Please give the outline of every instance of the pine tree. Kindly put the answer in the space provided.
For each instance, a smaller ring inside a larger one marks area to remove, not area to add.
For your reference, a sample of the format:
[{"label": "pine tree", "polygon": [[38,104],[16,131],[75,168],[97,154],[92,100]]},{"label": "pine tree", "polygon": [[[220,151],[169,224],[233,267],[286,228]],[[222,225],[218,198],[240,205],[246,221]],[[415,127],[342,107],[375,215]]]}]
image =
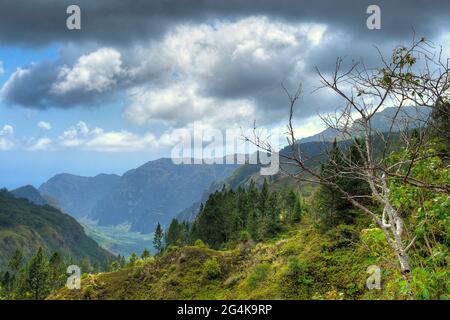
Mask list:
[{"label": "pine tree", "polygon": [[40,247],[35,256],[33,256],[28,265],[26,269],[25,281],[24,285],[23,292],[30,293],[32,298],[36,300],[44,299],[50,291],[49,280],[49,264],[48,259]]},{"label": "pine tree", "polygon": [[[345,163],[343,154],[335,140],[329,155],[329,161],[323,165],[321,169],[324,179],[332,182],[340,188],[350,194],[357,196],[370,195],[370,189],[367,183],[356,177],[351,173],[351,166],[355,164],[361,164],[362,161],[359,149],[364,149],[364,143],[358,139],[355,139],[346,152],[347,161]],[[335,190],[332,187],[321,185],[316,196],[316,202],[319,207],[317,210],[319,218],[319,226],[325,231],[333,228],[340,224],[349,224],[353,222],[355,217],[355,211],[351,203],[345,199]]]},{"label": "pine tree", "polygon": [[155,249],[156,249],[158,254],[159,254],[162,252],[163,246],[163,241],[164,233],[160,223],[158,223],[154,234],[153,244]]},{"label": "pine tree", "polygon": [[182,241],[181,239],[182,237],[182,230],[183,226],[179,224],[178,220],[176,219],[172,219],[172,221],[167,232],[166,233],[166,241],[167,245],[180,245]]},{"label": "pine tree", "polygon": [[16,249],[8,265],[8,266],[11,270],[13,273],[17,273],[19,271],[23,261],[23,255],[21,250],[20,249]]},{"label": "pine tree", "polygon": [[265,177],[261,191],[259,195],[259,202],[258,204],[259,208],[259,212],[264,216],[267,212],[269,193],[269,188],[268,183],[266,178]]},{"label": "pine tree", "polygon": [[280,198],[277,192],[273,192],[269,194],[267,202],[266,214],[264,218],[266,225],[265,230],[266,228],[266,232],[263,238],[270,238],[274,236],[281,231],[281,222],[280,217],[281,211],[280,202]]},{"label": "pine tree", "polygon": [[[331,186],[321,185],[316,198],[316,202],[319,206],[317,213],[319,220],[319,225],[323,231],[333,228],[339,224],[339,214],[342,214],[342,207],[344,203],[347,203]],[[337,185],[338,185],[342,182],[339,173],[342,169],[343,161],[343,156],[335,138],[331,151],[329,153],[328,162],[321,166],[321,174],[324,180],[331,181]]]},{"label": "pine tree", "polygon": [[248,207],[247,220],[246,224],[246,228],[249,232],[252,238],[258,240],[258,228],[259,218],[260,214],[257,205],[259,197],[259,194],[254,181],[251,180],[247,191]]},{"label": "pine tree", "polygon": [[6,292],[7,296],[11,296],[11,295],[16,288],[18,274],[22,266],[23,262],[23,254],[20,249],[16,249],[8,264],[8,271],[6,271],[1,280],[1,283],[4,291]]},{"label": "pine tree", "polygon": [[59,253],[55,252],[52,256],[49,261],[49,279],[50,289],[53,290],[60,288],[65,285],[64,284],[66,279],[65,266],[62,258]]},{"label": "pine tree", "polygon": [[3,294],[6,298],[10,298],[11,295],[13,290],[14,280],[9,271],[7,271],[1,276],[0,283],[0,287],[1,291],[0,294],[0,298]]},{"label": "pine tree", "polygon": [[298,196],[296,196],[296,200],[295,201],[294,206],[292,209],[292,221],[294,222],[298,222],[302,219],[303,211],[302,202],[300,197]]},{"label": "pine tree", "polygon": [[80,264],[80,268],[82,273],[91,273],[93,272],[93,268],[90,259],[88,257],[84,257],[81,261]]},{"label": "pine tree", "polygon": [[124,256],[121,256],[119,262],[120,267],[122,267],[122,268],[126,266],[126,260]]},{"label": "pine tree", "polygon": [[225,198],[223,194],[227,192],[216,191],[209,197],[204,206],[202,211],[198,215],[192,229],[191,239],[195,242],[198,238],[214,248],[218,248],[226,239],[225,217],[221,207]]},{"label": "pine tree", "polygon": [[146,259],[146,258],[150,257],[150,253],[148,249],[146,248],[145,248],[142,253],[141,256],[142,259]]},{"label": "pine tree", "polygon": [[135,266],[136,262],[137,262],[138,258],[136,254],[136,253],[133,252],[130,256],[129,261],[129,266]]}]

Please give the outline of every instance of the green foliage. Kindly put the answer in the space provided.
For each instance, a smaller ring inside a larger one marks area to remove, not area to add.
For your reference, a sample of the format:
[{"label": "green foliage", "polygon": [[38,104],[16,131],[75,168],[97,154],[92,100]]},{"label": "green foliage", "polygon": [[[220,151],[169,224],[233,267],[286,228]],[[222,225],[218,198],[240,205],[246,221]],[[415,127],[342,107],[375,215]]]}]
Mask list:
[{"label": "green foliage", "polygon": [[136,254],[137,253],[132,253],[129,258],[129,263],[128,265],[132,267],[135,266],[138,260],[138,258]]},{"label": "green foliage", "polygon": [[21,297],[34,299],[36,300],[43,299],[49,294],[50,290],[50,281],[49,264],[48,259],[40,247],[37,253],[30,261],[24,271],[23,277],[19,286],[19,293]]},{"label": "green foliage", "polygon": [[194,247],[195,246],[202,248],[206,248],[209,246],[205,244],[201,239],[197,239],[194,243]]},{"label": "green foliage", "polygon": [[19,271],[24,259],[22,251],[20,249],[16,249],[8,265],[9,268],[15,273],[16,273]]},{"label": "green foliage", "polygon": [[257,265],[256,265],[250,274],[247,279],[247,285],[250,289],[254,289],[258,287],[267,277],[271,267],[269,264],[265,263]]},{"label": "green foliage", "polygon": [[240,233],[239,237],[239,241],[244,243],[249,241],[251,240],[251,236],[249,232],[246,230],[242,230]]},{"label": "green foliage", "polygon": [[[367,183],[355,177],[351,172],[351,166],[358,164],[362,161],[360,153],[358,151],[359,148],[364,148],[364,144],[356,138],[347,150],[342,151],[335,140],[332,148],[329,154],[329,161],[322,165],[321,170],[321,175],[324,181],[331,182],[352,196],[358,196],[369,195],[370,191]],[[316,193],[314,198],[315,218],[320,229],[325,232],[336,227],[341,224],[352,224],[357,216],[357,212],[349,201],[345,199],[337,189],[327,185],[321,185]],[[344,161],[344,152],[348,153],[345,158],[349,160]]]},{"label": "green foliage", "polygon": [[215,279],[221,276],[221,267],[216,257],[212,257],[205,262],[203,266],[204,274],[206,278],[211,279]]},{"label": "green foliage", "polygon": [[66,282],[66,266],[62,257],[58,252],[54,252],[49,261],[48,275],[49,279],[50,291],[53,291],[62,287],[63,287]]},{"label": "green foliage", "polygon": [[[410,283],[404,283],[399,290],[403,292],[410,290],[417,299],[440,299],[448,296],[450,273],[448,266],[450,238],[450,195],[427,188],[422,188],[394,179],[390,179],[391,200],[406,219],[407,224],[415,227],[410,231],[416,239],[410,252],[413,268]],[[431,185],[450,186],[450,168],[444,163],[446,146],[438,138],[427,142],[426,146],[417,155],[417,159],[412,167],[406,166],[399,168],[399,172],[406,173],[409,169],[409,175],[415,179]],[[389,160],[393,162],[398,162],[411,157],[406,149],[392,154]],[[437,156],[444,153],[444,157]]]},{"label": "green foliage", "polygon": [[[224,188],[211,194],[197,216],[190,230],[190,239],[200,239],[215,249],[222,248],[229,243],[247,241],[251,238],[257,241],[262,241],[270,239],[276,236],[288,226],[301,220],[303,209],[299,195],[292,190],[270,191],[268,182],[265,180],[259,192],[252,179],[248,188],[244,189],[240,187],[235,191]],[[177,230],[177,222],[173,221],[171,225],[173,230]],[[173,242],[175,237],[171,235],[169,242]],[[245,240],[240,236],[245,235]]]},{"label": "green foliage", "polygon": [[314,282],[313,278],[309,273],[309,269],[308,265],[305,261],[301,259],[296,256],[289,256],[287,263],[287,267],[281,277],[280,284],[282,287],[283,296],[287,298],[305,299],[311,296],[311,288]]},{"label": "green foliage", "polygon": [[149,250],[145,248],[141,255],[142,260],[143,259],[147,259],[146,258],[150,257],[150,252]]},{"label": "green foliage", "polygon": [[361,237],[362,241],[370,250],[370,255],[376,257],[388,256],[390,253],[390,249],[387,242],[386,238],[383,232],[380,228],[368,228],[370,229],[365,229],[361,231]]}]

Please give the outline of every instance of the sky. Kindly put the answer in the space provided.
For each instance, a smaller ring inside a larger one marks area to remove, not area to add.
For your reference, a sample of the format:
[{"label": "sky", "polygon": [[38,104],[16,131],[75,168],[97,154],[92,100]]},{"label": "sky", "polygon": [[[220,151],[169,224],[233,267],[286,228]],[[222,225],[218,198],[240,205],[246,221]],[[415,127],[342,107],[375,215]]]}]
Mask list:
[{"label": "sky", "polygon": [[[295,124],[298,138],[318,133],[324,128],[318,115],[335,110],[340,104],[330,92],[316,89],[319,84],[315,66],[327,75],[333,70],[337,57],[343,57],[345,62],[362,61],[372,67],[380,63],[377,48],[384,54],[389,54],[395,46],[410,43],[414,34],[428,39],[448,52],[450,47],[450,1],[334,1],[262,0],[258,1],[216,0],[88,1],[58,0],[14,1],[0,0],[0,187],[14,188],[26,184],[40,185],[55,174],[63,172],[91,176],[101,173],[122,173],[148,161],[163,157],[169,157],[182,132],[192,131],[194,127],[218,130],[252,127],[254,121],[263,128],[283,130],[288,116],[288,104],[282,85],[292,91],[302,82],[303,94],[295,116]],[[75,3],[81,8],[81,30],[70,30],[66,27],[67,7]],[[367,6],[377,4],[381,10],[381,30],[367,29]]]}]

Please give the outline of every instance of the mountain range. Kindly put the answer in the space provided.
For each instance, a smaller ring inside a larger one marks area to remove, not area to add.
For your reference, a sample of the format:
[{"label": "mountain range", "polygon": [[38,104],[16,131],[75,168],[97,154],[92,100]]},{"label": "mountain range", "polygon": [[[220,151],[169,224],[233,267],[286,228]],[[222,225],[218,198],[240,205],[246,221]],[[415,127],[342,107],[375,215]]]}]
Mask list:
[{"label": "mountain range", "polygon": [[[130,230],[145,233],[151,233],[158,222],[167,226],[173,217],[177,217],[181,220],[192,220],[201,204],[210,193],[219,188],[224,184],[234,189],[247,184],[250,177],[256,180],[259,174],[259,166],[239,165],[174,164],[171,159],[164,158],[148,162],[137,168],[127,171],[121,176],[113,174],[102,174],[92,177],[85,177],[65,173],[56,175],[39,187],[39,192],[35,192],[27,186],[14,190],[13,194],[19,197],[24,197],[37,204],[49,203],[78,219],[87,218],[96,222],[101,226],[114,226],[126,223],[130,226]],[[302,147],[302,151],[310,157],[313,165],[320,164],[326,157],[325,151],[331,147],[331,141],[341,138],[338,131],[333,129],[327,129],[319,134],[298,140]],[[389,131],[390,120],[396,113],[397,108],[387,108],[375,114],[371,121],[373,128],[381,132]],[[405,108],[398,117],[394,131],[398,131],[406,126],[407,119],[426,117],[428,110],[424,108],[412,108]],[[351,126],[352,133],[357,137],[359,129],[358,119]],[[291,151],[287,147],[279,151],[282,155]],[[408,123],[410,128],[419,127],[420,123]],[[289,171],[291,166],[282,163],[283,168]]]},{"label": "mountain range", "polygon": [[[397,132],[406,128],[411,129],[422,127],[431,111],[431,108],[421,107],[402,107],[397,115],[398,108],[390,107],[376,113],[370,120],[372,129],[381,132],[389,132],[393,118],[395,121],[392,131]],[[324,141],[330,142],[335,139],[340,140],[344,139],[340,135],[339,131],[333,128],[328,128],[319,133],[308,137],[297,140],[300,143]],[[354,137],[359,136],[361,131],[360,119],[357,119],[351,124],[350,131]]]},{"label": "mountain range", "polygon": [[44,197],[55,198],[63,211],[77,218],[87,217],[92,220],[96,220],[99,225],[118,225],[124,223],[130,223],[130,231],[135,231],[146,233],[152,232],[158,222],[165,225],[178,213],[200,199],[205,191],[216,181],[225,179],[236,169],[237,165],[175,164],[169,158],[162,158],[154,161],[150,161],[139,167],[128,171],[121,176],[101,174],[94,177],[84,177],[67,174],[56,175],[40,186],[39,191]]},{"label": "mountain range", "polygon": [[62,210],[76,218],[80,218],[90,216],[92,207],[118,184],[120,176],[112,174],[100,174],[93,177],[86,177],[63,173],[53,177],[39,187],[39,192],[45,197],[50,197],[56,200]]}]

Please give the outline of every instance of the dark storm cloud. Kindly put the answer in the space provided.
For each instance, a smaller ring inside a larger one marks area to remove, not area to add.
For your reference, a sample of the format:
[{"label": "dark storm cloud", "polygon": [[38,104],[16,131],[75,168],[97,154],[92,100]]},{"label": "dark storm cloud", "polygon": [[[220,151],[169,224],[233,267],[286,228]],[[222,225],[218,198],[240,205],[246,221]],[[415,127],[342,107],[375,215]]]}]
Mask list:
[{"label": "dark storm cloud", "polygon": [[57,61],[45,61],[33,64],[16,70],[7,82],[3,86],[0,91],[0,95],[4,101],[14,105],[19,105],[27,108],[44,109],[53,107],[68,108],[79,106],[99,106],[103,103],[111,101],[118,94],[111,90],[106,90],[102,92],[91,91],[87,91],[83,88],[77,88],[61,94],[54,92],[54,85],[59,78],[60,69],[63,64],[61,60]]},{"label": "dark storm cloud", "polygon": [[[352,34],[362,42],[367,38],[395,38],[408,36],[413,26],[418,33],[430,35],[449,28],[450,0],[416,1],[400,0],[396,1],[352,0],[337,1],[329,0],[304,1],[294,0],[264,0],[256,1],[228,0],[151,0],[137,0],[129,1],[117,0],[83,1],[61,0],[33,1],[17,0],[13,1],[3,0],[0,3],[0,44],[44,45],[56,41],[76,42],[81,41],[95,41],[101,43],[118,45],[161,36],[172,23],[204,21],[209,18],[240,17],[250,15],[265,15],[289,20],[324,23]],[[69,4],[79,4],[82,11],[82,28],[80,32],[67,30],[65,26],[66,9]],[[365,25],[366,9],[370,4],[378,4],[382,11],[382,30],[375,32],[368,30]]]},{"label": "dark storm cloud", "polygon": [[[337,55],[346,58],[348,62],[353,59],[362,60],[370,65],[375,64],[379,58],[374,46],[379,47],[385,54],[401,42],[411,41],[414,29],[417,35],[435,39],[450,28],[450,1],[410,1],[406,0],[388,1],[363,0],[343,1],[321,0],[310,1],[288,0],[262,0],[258,1],[228,0],[136,0],[132,1],[114,0],[94,1],[50,0],[46,1],[0,0],[0,46],[24,46],[32,48],[57,43],[62,44],[62,54],[57,62],[41,62],[26,68],[26,72],[20,78],[16,71],[16,79],[10,79],[10,84],[3,87],[3,97],[6,102],[27,107],[44,108],[52,106],[68,108],[77,105],[94,106],[110,100],[113,96],[133,87],[147,86],[143,90],[151,91],[156,86],[169,86],[173,81],[167,61],[154,50],[152,58],[141,59],[133,53],[137,46],[147,47],[163,38],[168,30],[181,23],[196,25],[202,23],[212,23],[215,19],[235,21],[251,16],[265,16],[270,21],[280,21],[288,24],[303,23],[314,23],[326,25],[327,30],[323,39],[302,57],[305,67],[299,75],[291,75],[296,59],[288,56],[289,51],[272,65],[261,65],[245,69],[253,62],[245,55],[241,64],[224,56],[220,63],[214,66],[210,76],[203,76],[188,80],[197,84],[201,95],[214,98],[216,102],[237,99],[251,98],[263,113],[266,121],[275,121],[286,116],[286,97],[281,89],[281,82],[293,90],[299,80],[304,83],[303,107],[298,117],[305,118],[318,112],[336,108],[335,101],[322,92],[311,94],[318,84],[313,68],[317,66],[325,73],[333,70]],[[110,47],[120,51],[124,69],[128,71],[138,65],[143,71],[132,76],[121,74],[113,78],[118,82],[108,90],[97,91],[76,89],[58,95],[52,94],[52,86],[56,83],[62,65],[75,66],[79,57],[102,47]],[[69,31],[66,27],[66,7],[75,3],[81,7],[82,31]],[[375,3],[381,7],[381,30],[370,30],[366,27],[367,7]],[[154,108],[149,111],[168,117]],[[173,113],[173,117],[181,118],[180,113]]]}]

